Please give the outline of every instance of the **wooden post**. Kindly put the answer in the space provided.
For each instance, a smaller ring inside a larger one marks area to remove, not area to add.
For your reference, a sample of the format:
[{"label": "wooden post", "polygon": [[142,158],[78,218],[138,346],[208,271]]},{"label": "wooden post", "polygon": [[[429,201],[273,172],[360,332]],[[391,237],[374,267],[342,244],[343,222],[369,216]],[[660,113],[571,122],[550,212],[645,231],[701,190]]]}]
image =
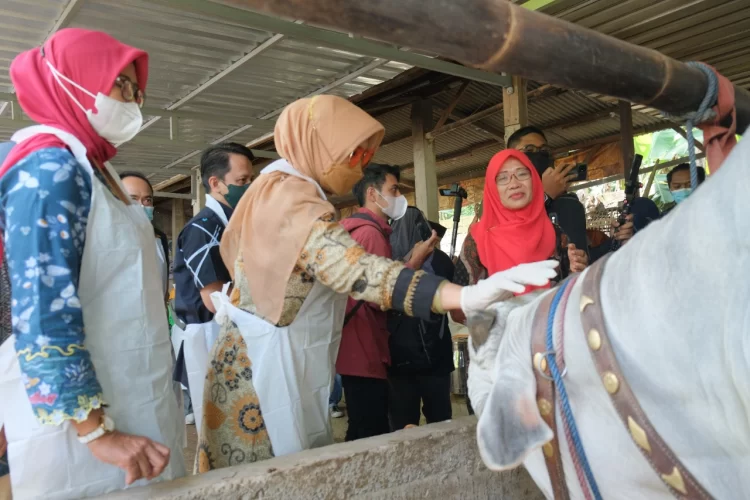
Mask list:
[{"label": "wooden post", "polygon": [[620,132],[620,141],[623,160],[623,172],[626,179],[628,178],[634,155],[633,129],[632,118],[632,110],[630,102],[619,100]]},{"label": "wooden post", "polygon": [[504,136],[506,143],[509,137],[516,131],[528,124],[527,94],[526,87],[526,81],[522,78],[514,75],[512,78],[513,83],[512,87],[505,88],[503,93],[504,131]]},{"label": "wooden post", "polygon": [[191,192],[193,212],[194,217],[205,207],[205,189],[202,183],[200,172],[196,169],[191,172]]},{"label": "wooden post", "polygon": [[418,208],[422,210],[428,220],[438,220],[438,188],[436,168],[436,161],[433,142],[424,135],[432,128],[432,103],[428,100],[419,100],[413,104],[411,113],[414,163],[416,203]]},{"label": "wooden post", "polygon": [[185,224],[185,214],[183,200],[181,199],[172,199],[172,254],[174,259],[177,254],[177,249],[178,237]]}]

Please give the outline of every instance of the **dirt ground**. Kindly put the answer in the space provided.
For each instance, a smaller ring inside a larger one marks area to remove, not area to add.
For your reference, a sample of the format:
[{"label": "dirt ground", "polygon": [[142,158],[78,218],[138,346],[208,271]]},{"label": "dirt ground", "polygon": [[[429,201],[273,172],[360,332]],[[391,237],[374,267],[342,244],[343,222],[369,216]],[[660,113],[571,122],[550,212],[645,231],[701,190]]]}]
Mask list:
[{"label": "dirt ground", "polygon": [[[195,425],[187,425],[187,439],[188,445],[184,450],[185,461],[189,474],[192,474],[197,446],[197,434]],[[332,419],[332,424],[335,443],[344,442],[347,426],[347,419],[345,415],[344,418]],[[468,411],[465,398],[458,396],[453,396],[452,401],[453,415],[454,419],[468,415]],[[345,411],[345,402],[341,403],[340,408]],[[425,425],[424,416],[420,425]]]}]

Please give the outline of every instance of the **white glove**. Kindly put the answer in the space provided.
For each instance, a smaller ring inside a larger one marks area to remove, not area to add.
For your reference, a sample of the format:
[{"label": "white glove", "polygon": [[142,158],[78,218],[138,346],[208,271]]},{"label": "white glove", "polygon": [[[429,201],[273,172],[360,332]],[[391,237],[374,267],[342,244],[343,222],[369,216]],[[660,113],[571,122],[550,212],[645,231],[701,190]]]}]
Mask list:
[{"label": "white glove", "polygon": [[527,285],[540,286],[546,285],[549,281],[557,275],[556,269],[560,264],[554,260],[538,262],[518,265],[507,270],[496,273],[484,280],[479,281],[476,285],[464,287],[461,292],[461,308],[466,316],[473,312],[482,311],[494,303],[512,298],[514,293],[522,293]]}]

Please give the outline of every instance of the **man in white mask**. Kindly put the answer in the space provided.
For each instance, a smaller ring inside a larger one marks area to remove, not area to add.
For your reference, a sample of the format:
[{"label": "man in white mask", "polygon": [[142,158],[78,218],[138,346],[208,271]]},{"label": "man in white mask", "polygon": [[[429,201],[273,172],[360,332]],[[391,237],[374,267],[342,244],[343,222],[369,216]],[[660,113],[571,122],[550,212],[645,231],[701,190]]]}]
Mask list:
[{"label": "man in white mask", "polygon": [[[346,437],[348,441],[389,433],[387,368],[390,364],[386,313],[378,306],[349,298],[336,368],[342,379],[349,421]],[[392,256],[390,241],[391,229],[387,221],[400,219],[406,212],[407,202],[399,189],[400,173],[398,167],[370,163],[363,171],[363,178],[354,186],[353,191],[361,208],[357,213],[340,222],[351,235],[368,253],[388,258]],[[438,242],[438,236],[433,232],[432,237],[415,245],[406,267],[419,270]]]}]

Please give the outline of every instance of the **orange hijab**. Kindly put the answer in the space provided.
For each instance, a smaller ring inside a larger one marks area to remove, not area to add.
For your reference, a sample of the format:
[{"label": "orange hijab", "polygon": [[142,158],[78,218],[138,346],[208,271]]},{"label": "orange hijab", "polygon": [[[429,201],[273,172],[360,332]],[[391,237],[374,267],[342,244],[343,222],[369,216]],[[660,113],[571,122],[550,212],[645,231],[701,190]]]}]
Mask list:
[{"label": "orange hijab", "polygon": [[[555,230],[546,213],[544,202],[544,192],[540,176],[527,156],[522,152],[512,149],[507,149],[498,153],[490,160],[486,174],[482,206],[482,217],[471,229],[471,234],[477,245],[477,249],[482,265],[487,268],[489,275],[505,270],[520,264],[546,260],[553,254],[555,247]],[[526,207],[516,210],[507,209],[501,202],[496,183],[496,177],[509,158],[515,158],[530,170],[532,177],[532,199]],[[526,292],[532,291],[533,287],[527,287]]]},{"label": "orange hijab", "polygon": [[[253,301],[256,306],[258,315],[277,325],[282,312],[287,284],[314,222],[325,214],[335,213],[334,206],[321,198],[315,185],[303,179],[280,172],[272,172],[258,177],[240,200],[222,237],[221,256],[233,277],[236,258],[241,254]],[[299,173],[319,182],[332,166],[346,161],[359,144],[366,143],[369,149],[377,149],[385,133],[383,126],[368,114],[345,99],[336,96],[322,95],[296,101],[285,108],[276,123],[274,135],[276,148],[281,157],[291,164]]]}]

